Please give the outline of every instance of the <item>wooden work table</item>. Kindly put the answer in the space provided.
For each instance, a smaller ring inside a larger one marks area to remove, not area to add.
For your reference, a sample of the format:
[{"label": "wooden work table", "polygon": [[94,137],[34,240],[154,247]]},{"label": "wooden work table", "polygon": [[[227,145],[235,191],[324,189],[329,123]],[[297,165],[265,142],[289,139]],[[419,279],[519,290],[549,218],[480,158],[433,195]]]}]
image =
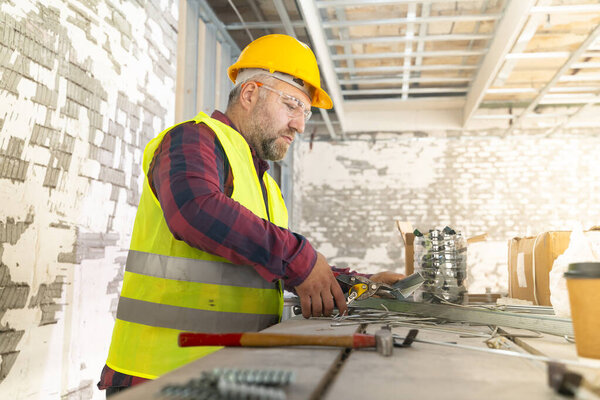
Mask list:
[{"label": "wooden work table", "polygon": [[[182,384],[200,376],[201,371],[212,371],[215,367],[274,369],[294,370],[296,378],[286,389],[287,399],[491,399],[565,399],[548,386],[547,366],[543,362],[470,350],[415,342],[409,348],[395,348],[392,357],[384,357],[372,349],[348,350],[325,347],[233,348],[226,348],[180,368],[156,380],[132,388],[111,398],[115,400],[164,400],[176,398],[160,395],[161,388],[170,384]],[[575,345],[560,337],[544,335],[536,338],[517,338],[518,345],[512,342],[510,350],[565,359],[577,360]],[[353,334],[359,327],[355,325],[331,327],[331,320],[295,317],[267,329],[268,332],[332,335]],[[449,330],[420,329],[417,338],[433,341],[453,342],[487,349],[484,337],[460,337],[466,335],[449,331],[457,328],[475,333],[491,333],[490,328],[485,326],[468,326],[461,324],[446,324],[439,327]],[[600,359],[598,368],[568,368],[584,374],[587,380],[600,388]],[[395,327],[392,332],[404,337],[409,328]],[[375,333],[379,325],[368,325],[366,333]],[[600,398],[589,391],[579,391],[589,398]]]}]

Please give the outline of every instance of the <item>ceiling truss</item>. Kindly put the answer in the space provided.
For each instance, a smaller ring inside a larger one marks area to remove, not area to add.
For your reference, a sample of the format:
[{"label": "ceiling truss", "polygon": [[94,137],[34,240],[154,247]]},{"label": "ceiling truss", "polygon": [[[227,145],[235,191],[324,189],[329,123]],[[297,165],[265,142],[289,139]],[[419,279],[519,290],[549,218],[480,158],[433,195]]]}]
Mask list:
[{"label": "ceiling truss", "polygon": [[[337,140],[356,132],[380,131],[393,132],[437,129],[478,130],[484,121],[491,126],[505,127],[505,135],[539,126],[549,135],[578,122],[600,101],[600,44],[597,39],[600,22],[600,3],[596,0],[227,0],[238,9],[240,16],[235,17],[231,6],[216,0],[199,0],[210,5],[226,30],[241,49],[252,39],[266,33],[288,33],[309,44],[317,56],[326,89],[334,101],[334,112],[321,111],[319,120],[326,135]],[[542,125],[540,115],[552,116],[557,122],[549,128]],[[590,125],[600,127],[600,117],[596,118]],[[554,112],[551,107],[569,109]]]}]

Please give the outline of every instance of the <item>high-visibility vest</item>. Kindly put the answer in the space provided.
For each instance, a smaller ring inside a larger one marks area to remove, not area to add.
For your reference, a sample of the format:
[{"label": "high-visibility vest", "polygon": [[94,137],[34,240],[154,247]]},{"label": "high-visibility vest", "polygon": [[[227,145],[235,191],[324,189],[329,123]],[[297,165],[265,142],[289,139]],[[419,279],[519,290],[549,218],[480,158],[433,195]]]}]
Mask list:
[{"label": "high-visibility vest", "polygon": [[[199,250],[174,237],[167,225],[160,205],[145,178],[132,236],[107,364],[112,370],[131,375],[153,379],[180,366],[218,350],[221,347],[178,347],[178,334],[183,331],[192,331],[217,333],[257,331],[279,322],[283,307],[282,289],[279,282],[267,282],[250,266],[234,265],[225,259]],[[248,144],[239,133],[227,125],[200,112],[192,121],[205,124],[214,131],[225,152],[234,177],[232,197],[259,217],[287,229],[288,215],[279,187],[266,172],[262,177],[267,194],[268,212]],[[143,157],[143,171],[146,176],[155,151],[171,127],[162,132],[146,146]]]}]

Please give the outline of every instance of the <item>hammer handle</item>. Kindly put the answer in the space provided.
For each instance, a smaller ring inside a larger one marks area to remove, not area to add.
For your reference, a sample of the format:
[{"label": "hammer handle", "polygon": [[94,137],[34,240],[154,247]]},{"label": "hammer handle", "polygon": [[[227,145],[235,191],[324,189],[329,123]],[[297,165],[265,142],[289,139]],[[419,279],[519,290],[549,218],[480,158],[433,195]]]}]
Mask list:
[{"label": "hammer handle", "polygon": [[376,343],[374,335],[358,334],[339,336],[289,334],[265,333],[247,332],[249,333],[235,333],[219,334],[187,332],[183,332],[179,334],[179,347],[200,346],[233,346],[256,347],[297,346],[303,345],[314,346],[331,346],[352,348],[375,347]]}]

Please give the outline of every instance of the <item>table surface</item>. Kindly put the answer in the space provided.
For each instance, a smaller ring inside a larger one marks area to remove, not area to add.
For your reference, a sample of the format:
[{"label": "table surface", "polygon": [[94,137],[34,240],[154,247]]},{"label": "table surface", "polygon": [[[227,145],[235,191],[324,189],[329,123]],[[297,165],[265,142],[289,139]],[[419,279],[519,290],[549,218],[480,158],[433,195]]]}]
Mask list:
[{"label": "table surface", "polygon": [[[295,371],[295,381],[285,388],[287,399],[403,399],[408,398],[431,399],[496,399],[521,398],[530,400],[541,399],[563,399],[548,386],[547,365],[543,362],[451,347],[414,342],[410,348],[395,348],[392,357],[384,357],[372,349],[348,350],[340,348],[310,346],[266,348],[225,348],[180,368],[157,379],[132,388],[115,396],[111,400],[127,400],[174,399],[160,394],[165,385],[184,384],[193,378],[198,378],[202,371],[211,371],[217,367],[240,368],[278,369]],[[456,323],[442,325],[428,329],[419,328],[418,338],[423,340],[449,342],[488,349],[483,336],[492,333],[488,326],[472,326]],[[563,338],[549,335],[533,338],[518,337],[510,345],[510,350],[578,361],[574,345]],[[353,334],[359,329],[359,325],[333,326],[330,319],[306,319],[295,317],[267,329],[266,332],[335,335]],[[600,359],[598,367],[567,367],[582,374],[593,390],[580,390],[589,398],[600,398]],[[392,333],[405,336],[409,328],[395,326]],[[366,326],[366,333],[373,333],[381,327],[376,324]],[[511,329],[509,333],[533,334],[530,332]],[[476,334],[467,337],[466,332]]]}]

